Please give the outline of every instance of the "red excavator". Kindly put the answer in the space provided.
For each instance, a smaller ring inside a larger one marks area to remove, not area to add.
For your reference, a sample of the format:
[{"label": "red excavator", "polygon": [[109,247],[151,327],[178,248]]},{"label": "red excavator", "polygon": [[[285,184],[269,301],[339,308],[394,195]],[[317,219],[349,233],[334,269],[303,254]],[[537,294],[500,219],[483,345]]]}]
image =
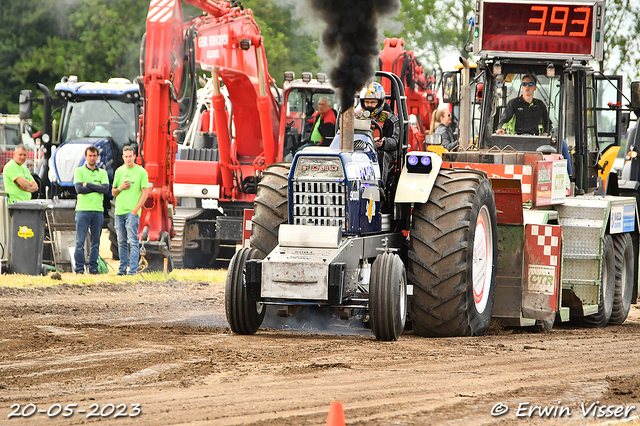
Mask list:
[{"label": "red excavator", "polygon": [[[399,76],[404,85],[408,111],[410,117],[409,134],[409,150],[426,150],[425,137],[431,130],[432,113],[438,108],[439,102],[437,95],[435,75],[427,75],[415,56],[414,52],[405,50],[405,43],[403,39],[393,38],[385,38],[384,47],[379,56],[379,70],[391,72]],[[386,93],[390,93],[389,81],[382,81]]]},{"label": "red excavator", "polygon": [[[303,73],[302,80],[295,80],[292,73],[286,73],[284,91],[278,89],[268,71],[262,35],[250,9],[243,9],[239,2],[207,0],[184,0],[203,10],[204,14],[183,23],[181,1],[152,0],[147,19],[147,31],[142,43],[140,83],[144,105],[140,121],[139,152],[138,161],[149,173],[149,198],[142,211],[139,230],[141,253],[151,270],[161,269],[166,258],[169,267],[205,267],[213,265],[217,260],[230,258],[235,251],[235,244],[242,240],[243,210],[252,207],[259,182],[267,167],[292,155],[310,133],[313,113],[320,97],[327,97],[332,104],[334,91],[323,74],[311,79],[311,73]],[[206,79],[207,101],[198,98],[198,83]],[[192,132],[187,131],[195,115],[200,121]],[[188,133],[194,137],[193,143],[181,145]]]}]

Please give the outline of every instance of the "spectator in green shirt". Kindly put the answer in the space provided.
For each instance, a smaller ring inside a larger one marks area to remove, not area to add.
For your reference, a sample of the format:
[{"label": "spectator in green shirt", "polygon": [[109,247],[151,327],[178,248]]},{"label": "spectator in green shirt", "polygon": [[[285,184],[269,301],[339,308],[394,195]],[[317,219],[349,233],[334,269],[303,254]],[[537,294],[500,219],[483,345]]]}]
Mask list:
[{"label": "spectator in green shirt", "polygon": [[75,222],[76,226],[76,237],[74,258],[75,262],[74,272],[80,274],[85,273],[85,263],[86,259],[84,245],[89,229],[90,231],[90,247],[88,267],[90,274],[98,274],[98,262],[100,239],[104,218],[104,209],[103,205],[104,195],[108,193],[109,181],[108,176],[105,170],[97,167],[98,149],[94,146],[88,146],[85,151],[85,164],[77,168],[74,173],[74,185],[77,195]]},{"label": "spectator in green shirt", "polygon": [[31,199],[31,194],[39,190],[38,184],[34,180],[25,163],[27,159],[27,148],[22,144],[16,146],[13,159],[4,166],[3,173],[3,177],[5,189],[8,195],[8,204],[18,201],[25,201]]},{"label": "spectator in green shirt", "polygon": [[149,185],[147,171],[142,167],[135,164],[135,155],[133,147],[126,145],[123,149],[123,159],[125,164],[119,167],[115,173],[112,194],[116,197],[115,220],[115,226],[118,240],[120,263],[117,275],[136,275],[139,259],[139,248],[138,233],[140,212],[148,196]]}]

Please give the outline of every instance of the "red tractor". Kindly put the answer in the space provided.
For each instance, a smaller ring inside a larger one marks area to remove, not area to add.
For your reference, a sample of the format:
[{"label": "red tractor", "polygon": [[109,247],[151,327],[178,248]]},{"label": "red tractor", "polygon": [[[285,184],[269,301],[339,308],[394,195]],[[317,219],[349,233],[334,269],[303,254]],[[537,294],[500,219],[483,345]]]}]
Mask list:
[{"label": "red tractor", "polygon": [[[257,189],[267,166],[282,161],[301,144],[311,125],[308,114],[322,96],[333,99],[333,89],[325,78],[312,79],[310,73],[303,73],[303,80],[294,80],[291,72],[283,93],[268,72],[262,35],[251,11],[226,1],[204,0],[185,0],[203,10],[204,14],[186,22],[182,18],[181,2],[164,2],[152,0],[147,19],[147,28],[141,56],[144,107],[140,122],[139,162],[149,173],[150,193],[140,219],[141,251],[152,269],[160,268],[167,257],[174,267],[207,267],[219,259],[229,259],[235,251],[235,245],[242,240],[243,210],[252,207]],[[210,74],[204,92],[198,97],[198,69]]]}]

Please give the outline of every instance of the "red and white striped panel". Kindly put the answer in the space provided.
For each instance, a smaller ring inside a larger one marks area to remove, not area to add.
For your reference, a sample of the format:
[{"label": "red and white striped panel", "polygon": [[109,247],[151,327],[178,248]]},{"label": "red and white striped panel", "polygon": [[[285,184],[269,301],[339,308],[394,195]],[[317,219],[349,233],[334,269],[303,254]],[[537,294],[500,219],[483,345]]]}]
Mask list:
[{"label": "red and white striped panel", "polygon": [[251,235],[252,229],[252,218],[254,211],[253,209],[245,209],[243,213],[243,247],[249,247],[249,243]]}]

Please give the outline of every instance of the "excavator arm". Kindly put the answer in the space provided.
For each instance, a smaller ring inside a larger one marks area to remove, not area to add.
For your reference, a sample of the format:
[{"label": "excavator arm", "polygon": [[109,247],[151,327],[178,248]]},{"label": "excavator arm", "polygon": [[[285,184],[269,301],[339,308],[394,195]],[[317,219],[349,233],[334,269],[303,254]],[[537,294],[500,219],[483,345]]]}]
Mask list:
[{"label": "excavator arm", "polygon": [[[431,127],[432,115],[437,108],[439,103],[436,92],[434,76],[425,74],[423,67],[417,60],[413,51],[406,51],[404,40],[396,38],[387,38],[384,42],[384,47],[380,54],[380,70],[394,73],[401,79],[405,87],[405,92],[407,99],[408,114],[415,116],[415,123],[410,124],[409,139],[410,150],[424,150],[423,144],[426,134],[432,131]],[[389,93],[390,88],[385,86],[385,92]]]},{"label": "excavator arm", "polygon": [[[203,10],[204,14],[183,23],[181,1],[152,0],[148,12],[146,33],[141,54],[141,70],[143,74],[139,80],[144,101],[143,113],[140,119],[139,152],[138,162],[147,170],[149,177],[149,197],[142,211],[139,230],[142,252],[151,261],[170,257],[169,242],[175,235],[170,206],[175,206],[174,181],[181,181],[180,170],[189,170],[190,175],[201,175],[204,181],[214,175],[222,200],[252,202],[255,195],[245,193],[243,181],[254,176],[276,161],[277,132],[279,125],[279,104],[270,87],[273,81],[268,72],[262,37],[251,11],[237,7],[226,1],[200,0],[184,0]],[[186,167],[176,167],[178,147],[176,133],[187,127],[196,106],[196,68],[211,73],[214,88],[211,102],[215,116],[217,144],[220,159],[216,163],[190,164]],[[220,90],[222,84],[225,88],[232,105],[232,112],[225,107],[225,100]],[[228,120],[235,122],[235,135],[229,132]]]}]

